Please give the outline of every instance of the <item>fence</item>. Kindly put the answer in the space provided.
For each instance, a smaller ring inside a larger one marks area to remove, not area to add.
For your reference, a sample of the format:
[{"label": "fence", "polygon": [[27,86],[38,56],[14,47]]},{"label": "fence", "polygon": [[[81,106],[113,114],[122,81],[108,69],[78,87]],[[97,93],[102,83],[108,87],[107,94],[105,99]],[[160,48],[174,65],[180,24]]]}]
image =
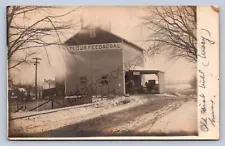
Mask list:
[{"label": "fence", "polygon": [[32,100],[26,101],[28,100],[9,100],[9,110],[10,112],[27,111],[39,111],[52,109],[65,107],[78,105],[90,103],[92,102],[92,98],[89,94],[89,96],[75,96],[67,98],[63,97],[53,97],[49,99],[44,99]]},{"label": "fence", "polygon": [[[10,95],[9,98],[9,110],[10,112],[27,111],[39,111],[53,109],[65,107],[78,105],[92,103],[93,101],[93,97],[91,94],[81,95],[73,95],[65,97],[59,94],[57,94],[57,90],[53,88],[50,89],[44,90],[43,90],[41,98],[37,99],[33,98],[30,97],[30,95],[26,96],[21,96],[19,95],[24,95],[19,93],[17,96],[17,98],[10,98]],[[97,98],[101,100],[104,98],[113,98],[116,96],[112,94],[105,94],[101,93],[103,94],[99,96],[95,95],[95,99],[97,99]]]}]

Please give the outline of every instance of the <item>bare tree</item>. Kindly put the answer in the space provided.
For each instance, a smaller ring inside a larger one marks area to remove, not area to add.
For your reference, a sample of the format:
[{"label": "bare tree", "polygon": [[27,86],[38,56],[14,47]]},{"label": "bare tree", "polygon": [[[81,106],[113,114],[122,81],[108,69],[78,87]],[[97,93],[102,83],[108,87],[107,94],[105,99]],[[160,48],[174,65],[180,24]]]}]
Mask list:
[{"label": "bare tree", "polygon": [[[64,12],[64,14],[54,14],[54,12],[57,12],[58,7],[36,6],[8,6],[7,9],[7,48],[8,70],[15,68],[22,64],[26,63],[30,63],[29,58],[36,53],[33,49],[44,48],[47,46],[54,45],[62,45],[61,38],[60,40],[60,35],[66,30],[73,28],[77,26],[78,22],[73,23],[73,20],[62,19],[68,15],[72,15],[79,7],[74,8],[68,12]],[[61,9],[62,11],[62,6]]]},{"label": "bare tree", "polygon": [[151,46],[148,50],[150,54],[154,54],[167,53],[171,59],[178,58],[182,57],[186,59],[191,62],[197,62],[197,50],[196,43],[197,45],[196,29],[197,25],[196,11],[196,6],[156,6],[154,7],[148,7],[147,10],[149,12],[147,16],[143,17],[144,24],[151,32],[147,40],[149,42],[151,42]]}]

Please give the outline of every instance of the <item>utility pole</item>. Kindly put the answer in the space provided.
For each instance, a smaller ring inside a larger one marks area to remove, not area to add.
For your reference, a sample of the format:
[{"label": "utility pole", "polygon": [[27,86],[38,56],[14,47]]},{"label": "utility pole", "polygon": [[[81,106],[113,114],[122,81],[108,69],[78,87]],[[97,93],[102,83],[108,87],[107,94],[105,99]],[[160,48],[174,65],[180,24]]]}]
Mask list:
[{"label": "utility pole", "polygon": [[31,58],[35,60],[34,64],[35,66],[35,97],[37,101],[37,69],[38,63],[41,63],[37,60],[41,60],[41,58],[36,58],[38,57],[34,58]]}]

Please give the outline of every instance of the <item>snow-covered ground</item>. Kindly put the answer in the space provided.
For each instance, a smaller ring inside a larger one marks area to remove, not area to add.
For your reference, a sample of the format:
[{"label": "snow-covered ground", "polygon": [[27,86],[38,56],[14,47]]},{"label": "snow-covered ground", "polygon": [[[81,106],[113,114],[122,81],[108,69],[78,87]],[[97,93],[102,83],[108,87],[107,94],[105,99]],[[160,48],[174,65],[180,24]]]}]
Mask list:
[{"label": "snow-covered ground", "polygon": [[[14,133],[35,133],[52,130],[52,129],[56,129],[67,125],[71,125],[75,123],[81,122],[86,120],[98,117],[102,115],[119,111],[139,105],[144,103],[148,100],[142,96],[138,97],[138,99],[135,95],[135,97],[118,97],[114,99],[110,100],[104,100],[97,103],[92,104],[88,104],[88,106],[77,106],[64,108],[55,110],[51,110],[36,112],[29,112],[11,113],[10,115],[10,119],[16,119],[14,120],[9,120],[9,132]],[[125,99],[129,99],[130,102],[126,104],[122,104]],[[19,117],[23,117],[25,116],[30,116],[32,117],[30,117],[18,119]],[[30,115],[36,115],[38,116],[32,116]],[[36,114],[42,113],[39,115]]]},{"label": "snow-covered ground", "polygon": [[192,100],[184,103],[180,101],[172,102],[168,105],[166,105],[159,109],[154,112],[146,112],[146,113],[135,118],[127,122],[112,128],[106,129],[105,130],[109,135],[117,133],[116,134],[120,135],[120,133],[127,133],[126,135],[132,134],[133,136],[134,134],[141,135],[177,135],[175,134],[182,135],[190,135],[197,134],[197,105],[196,101]]},{"label": "snow-covered ground", "polygon": [[[32,134],[42,136],[50,133],[56,133],[62,136],[66,136],[61,133],[70,131],[74,132],[79,131],[101,131],[105,135],[119,134],[124,132],[131,131],[138,133],[166,132],[181,131],[183,130],[192,132],[197,131],[196,127],[197,117],[197,104],[193,95],[189,96],[180,94],[174,94],[166,93],[168,94],[148,95],[139,95],[127,97],[117,97],[113,99],[100,101],[96,103],[86,105],[63,108],[38,112],[28,112],[14,113],[10,114],[9,127],[9,136],[20,136],[25,134],[32,135]],[[31,116],[29,117],[17,119],[23,117],[26,116]],[[178,123],[182,120],[185,122]]]},{"label": "snow-covered ground", "polygon": [[155,122],[150,131],[150,132],[155,133],[161,133],[159,132],[168,133],[175,133],[182,132],[193,133],[197,133],[197,102],[193,100],[192,99],[191,101],[184,103],[181,107],[166,115],[160,119]]}]

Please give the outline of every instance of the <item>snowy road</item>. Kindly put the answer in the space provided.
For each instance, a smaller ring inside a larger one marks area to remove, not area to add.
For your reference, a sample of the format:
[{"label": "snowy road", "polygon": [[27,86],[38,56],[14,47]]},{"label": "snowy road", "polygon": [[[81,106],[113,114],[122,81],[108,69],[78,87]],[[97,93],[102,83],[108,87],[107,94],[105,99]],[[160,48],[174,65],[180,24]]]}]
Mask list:
[{"label": "snowy road", "polygon": [[[180,97],[160,95],[155,97],[129,97],[130,102],[125,104],[121,101],[125,99],[115,99],[111,101],[106,101],[89,107],[77,109],[72,109],[65,111],[48,114],[29,119],[23,119],[12,121],[11,132],[13,132],[15,136],[25,136],[52,137],[63,137],[86,136],[97,136],[124,135],[128,136],[133,135],[165,135],[169,133],[171,135],[179,133],[179,135],[195,135],[197,130],[197,117],[196,113],[197,103],[192,99],[188,100],[184,97]],[[191,121],[186,127],[179,124],[181,121]],[[27,122],[26,124],[22,124],[18,126],[18,122]],[[20,133],[20,135],[16,134],[15,130]],[[171,130],[167,127],[173,128]],[[168,126],[169,124],[173,126]]]}]

